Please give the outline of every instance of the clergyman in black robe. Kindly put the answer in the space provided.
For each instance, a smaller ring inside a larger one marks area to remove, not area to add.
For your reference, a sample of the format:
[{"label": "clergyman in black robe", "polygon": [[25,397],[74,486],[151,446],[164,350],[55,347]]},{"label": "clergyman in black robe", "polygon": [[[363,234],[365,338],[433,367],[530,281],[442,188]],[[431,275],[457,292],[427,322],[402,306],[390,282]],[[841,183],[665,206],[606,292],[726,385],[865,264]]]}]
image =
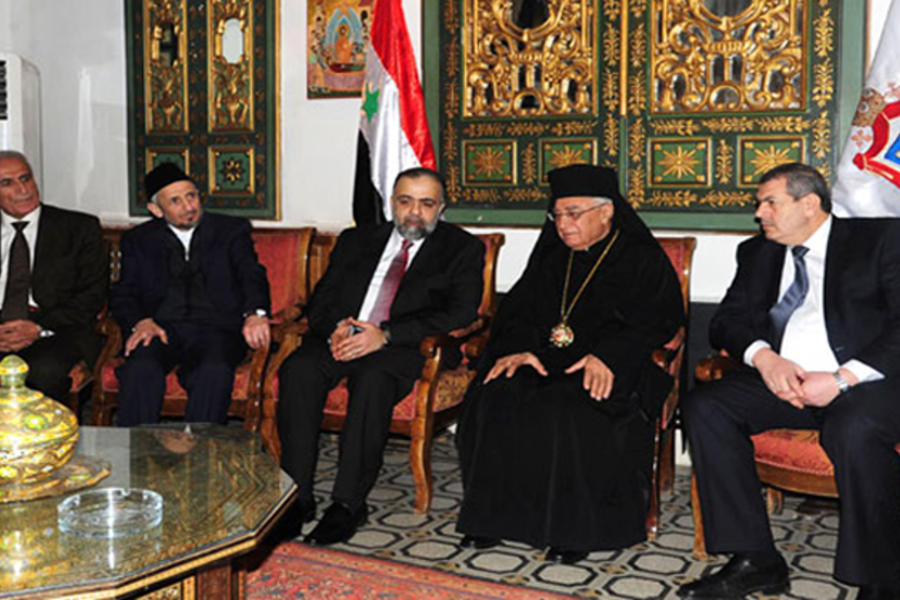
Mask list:
[{"label": "clergyman in black robe", "polygon": [[650,354],[670,340],[685,320],[680,287],[671,263],[648,229],[620,195],[614,170],[587,165],[572,165],[549,173],[552,195],[547,222],[530,257],[526,270],[502,303],[483,361],[463,404],[457,438],[465,491],[458,522],[463,547],[488,548],[503,539],[527,543],[537,548],[550,548],[546,559],[572,564],[591,551],[626,547],[644,540],[650,490],[654,421],[672,384],[671,377],[653,363]]}]

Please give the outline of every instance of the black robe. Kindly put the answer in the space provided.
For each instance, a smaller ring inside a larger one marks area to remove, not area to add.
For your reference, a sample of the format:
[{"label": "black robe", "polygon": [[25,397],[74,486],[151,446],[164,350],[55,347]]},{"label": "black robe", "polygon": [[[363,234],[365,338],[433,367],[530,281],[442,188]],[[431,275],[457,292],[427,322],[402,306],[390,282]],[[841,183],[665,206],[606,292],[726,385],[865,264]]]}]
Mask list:
[{"label": "black robe", "polygon": [[[654,420],[672,384],[671,378],[651,362],[651,352],[669,341],[685,319],[679,283],[668,258],[650,234],[620,228],[620,235],[588,284],[568,320],[576,336],[570,347],[561,350],[548,343],[549,330],[560,321],[560,304],[570,250],[547,229],[534,250],[526,271],[503,301],[484,360],[464,402],[457,437],[465,493],[457,528],[465,534],[520,541],[539,547],[551,546],[568,550],[586,551],[626,547],[645,539],[645,523],[649,502]],[[616,375],[611,397],[598,403],[582,388],[583,370],[566,376],[564,370],[590,352],[602,360]],[[502,375],[485,386],[480,382],[498,358],[524,350],[536,354],[550,374],[544,378],[529,367],[520,367],[511,379]],[[585,251],[575,251],[568,297],[570,301],[615,232]]]}]

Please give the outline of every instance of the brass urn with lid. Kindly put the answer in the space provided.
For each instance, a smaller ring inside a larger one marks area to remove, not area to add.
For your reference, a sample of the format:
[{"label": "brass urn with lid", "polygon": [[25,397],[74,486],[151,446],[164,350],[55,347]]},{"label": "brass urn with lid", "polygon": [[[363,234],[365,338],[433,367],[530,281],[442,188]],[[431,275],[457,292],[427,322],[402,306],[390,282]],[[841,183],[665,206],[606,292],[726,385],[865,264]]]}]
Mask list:
[{"label": "brass urn with lid", "polygon": [[78,437],[78,425],[76,416],[69,408],[37,391],[24,386],[29,368],[26,362],[16,355],[8,355],[0,363],[0,486],[36,483],[48,478],[72,457]]}]

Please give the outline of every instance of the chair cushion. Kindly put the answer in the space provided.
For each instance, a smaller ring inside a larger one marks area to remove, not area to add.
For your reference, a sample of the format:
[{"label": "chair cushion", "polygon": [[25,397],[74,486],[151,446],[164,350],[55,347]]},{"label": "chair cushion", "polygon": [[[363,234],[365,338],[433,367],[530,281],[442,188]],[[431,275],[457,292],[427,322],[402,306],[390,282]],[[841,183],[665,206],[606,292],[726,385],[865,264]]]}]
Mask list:
[{"label": "chair cushion", "polygon": [[[439,373],[435,399],[434,412],[437,413],[456,406],[461,403],[466,389],[476,373],[463,366]],[[345,415],[349,393],[344,380],[339,385],[330,391],[325,404],[324,413],[335,415]],[[411,392],[393,408],[392,421],[410,421],[414,418],[415,410],[415,400],[420,384],[418,379]],[[273,381],[273,395],[277,399],[279,387],[277,375]]]},{"label": "chair cushion", "polygon": [[[244,400],[249,397],[250,363],[246,360],[236,368],[232,395],[233,399]],[[125,360],[121,358],[114,358],[105,364],[101,373],[102,392],[119,393],[119,384],[115,374],[115,369]],[[169,373],[166,379],[166,385],[165,398],[187,399],[187,393],[178,381],[177,375],[175,371]]]},{"label": "chair cushion", "polygon": [[265,267],[270,289],[272,312],[274,314],[295,302],[299,294],[300,286],[297,261],[300,238],[294,231],[278,232],[266,232],[254,231],[253,236],[254,246],[261,264]]},{"label": "chair cushion", "polygon": [[[815,475],[828,476],[833,476],[834,471],[833,466],[819,442],[819,431],[811,430],[776,429],[763,432],[752,436],[754,447],[754,454],[756,462],[770,465],[784,469]],[[900,443],[895,448],[900,454]]]}]

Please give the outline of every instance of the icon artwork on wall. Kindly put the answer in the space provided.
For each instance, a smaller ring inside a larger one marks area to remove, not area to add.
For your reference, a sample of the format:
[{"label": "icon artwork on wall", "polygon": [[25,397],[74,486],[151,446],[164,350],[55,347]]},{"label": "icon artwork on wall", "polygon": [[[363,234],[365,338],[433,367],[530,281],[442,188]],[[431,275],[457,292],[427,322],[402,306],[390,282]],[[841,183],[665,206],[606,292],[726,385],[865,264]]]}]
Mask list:
[{"label": "icon artwork on wall", "polygon": [[374,0],[309,0],[307,7],[308,12],[307,59],[307,94],[309,98],[353,97],[361,95],[365,73],[365,59],[369,41]]}]

